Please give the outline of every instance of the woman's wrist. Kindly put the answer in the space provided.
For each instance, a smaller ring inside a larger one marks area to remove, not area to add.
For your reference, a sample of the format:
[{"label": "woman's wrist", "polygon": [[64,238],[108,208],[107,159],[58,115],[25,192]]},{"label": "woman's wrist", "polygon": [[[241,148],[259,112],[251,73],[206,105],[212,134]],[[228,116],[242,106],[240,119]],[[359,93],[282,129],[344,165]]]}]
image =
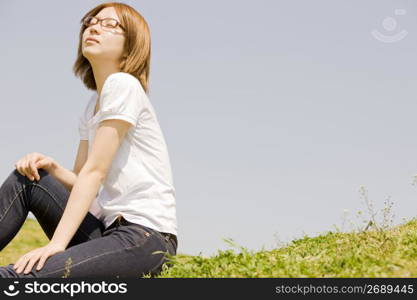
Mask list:
[{"label": "woman's wrist", "polygon": [[52,174],[59,168],[59,164],[54,160],[51,157],[51,162],[49,166],[48,167],[44,167],[44,168],[47,172]]}]

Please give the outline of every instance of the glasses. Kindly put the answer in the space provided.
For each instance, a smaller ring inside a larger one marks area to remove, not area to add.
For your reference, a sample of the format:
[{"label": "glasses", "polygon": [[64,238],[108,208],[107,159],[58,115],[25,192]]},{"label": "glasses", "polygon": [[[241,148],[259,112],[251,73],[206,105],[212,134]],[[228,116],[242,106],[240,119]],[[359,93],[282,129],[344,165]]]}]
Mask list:
[{"label": "glasses", "polygon": [[97,24],[99,21],[102,28],[114,29],[115,28],[119,25],[122,30],[125,30],[124,26],[121,25],[116,19],[110,18],[106,18],[100,19],[96,17],[90,16],[83,20],[83,24],[87,27]]}]

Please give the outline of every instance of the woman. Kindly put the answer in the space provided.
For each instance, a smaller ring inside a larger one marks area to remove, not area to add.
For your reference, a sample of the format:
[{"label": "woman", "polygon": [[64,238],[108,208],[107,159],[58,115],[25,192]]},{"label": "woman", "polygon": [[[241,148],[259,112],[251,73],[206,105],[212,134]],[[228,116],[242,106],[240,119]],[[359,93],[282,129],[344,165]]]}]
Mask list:
[{"label": "woman", "polygon": [[153,108],[147,96],[150,59],[150,36],[147,23],[139,13],[126,4],[113,2],[101,4],[87,13],[82,19],[78,56],[74,69],[75,75],[81,77],[86,87],[95,91],[87,104],[79,123],[80,142],[73,172],[64,168],[51,158],[39,153],[30,153],[17,162],[13,171],[0,188],[0,251],[10,242],[22,226],[30,210],[50,240],[46,246],[32,250],[19,258],[15,263],[0,268],[0,277],[34,278],[59,277],[109,277],[114,278],[152,276],[159,274],[165,262],[169,262],[169,255],[177,255],[177,233],[175,193],[166,145]]}]

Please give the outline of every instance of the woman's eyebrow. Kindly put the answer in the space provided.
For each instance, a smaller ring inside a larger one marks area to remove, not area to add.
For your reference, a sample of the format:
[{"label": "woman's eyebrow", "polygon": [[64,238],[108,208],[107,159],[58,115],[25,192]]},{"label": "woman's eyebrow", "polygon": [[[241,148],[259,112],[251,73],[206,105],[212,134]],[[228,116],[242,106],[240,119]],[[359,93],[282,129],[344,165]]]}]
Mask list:
[{"label": "woman's eyebrow", "polygon": [[103,19],[109,18],[114,19],[118,21],[119,21],[119,20],[113,17],[109,16],[102,17],[96,16],[95,15],[96,18]]}]

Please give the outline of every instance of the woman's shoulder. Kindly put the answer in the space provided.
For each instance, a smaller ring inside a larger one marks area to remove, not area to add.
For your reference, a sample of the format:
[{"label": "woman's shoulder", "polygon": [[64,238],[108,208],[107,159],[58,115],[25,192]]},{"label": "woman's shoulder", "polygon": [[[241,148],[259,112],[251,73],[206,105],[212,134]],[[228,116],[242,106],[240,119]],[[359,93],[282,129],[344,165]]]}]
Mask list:
[{"label": "woman's shoulder", "polygon": [[109,75],[109,77],[110,81],[117,82],[121,82],[126,85],[131,86],[140,86],[141,89],[144,89],[143,88],[138,78],[137,78],[131,74],[126,72],[117,72]]},{"label": "woman's shoulder", "polygon": [[86,104],[83,112],[84,116],[88,119],[90,110],[93,105],[95,105],[95,101],[98,95],[96,91],[95,91],[90,95],[89,99]]}]

